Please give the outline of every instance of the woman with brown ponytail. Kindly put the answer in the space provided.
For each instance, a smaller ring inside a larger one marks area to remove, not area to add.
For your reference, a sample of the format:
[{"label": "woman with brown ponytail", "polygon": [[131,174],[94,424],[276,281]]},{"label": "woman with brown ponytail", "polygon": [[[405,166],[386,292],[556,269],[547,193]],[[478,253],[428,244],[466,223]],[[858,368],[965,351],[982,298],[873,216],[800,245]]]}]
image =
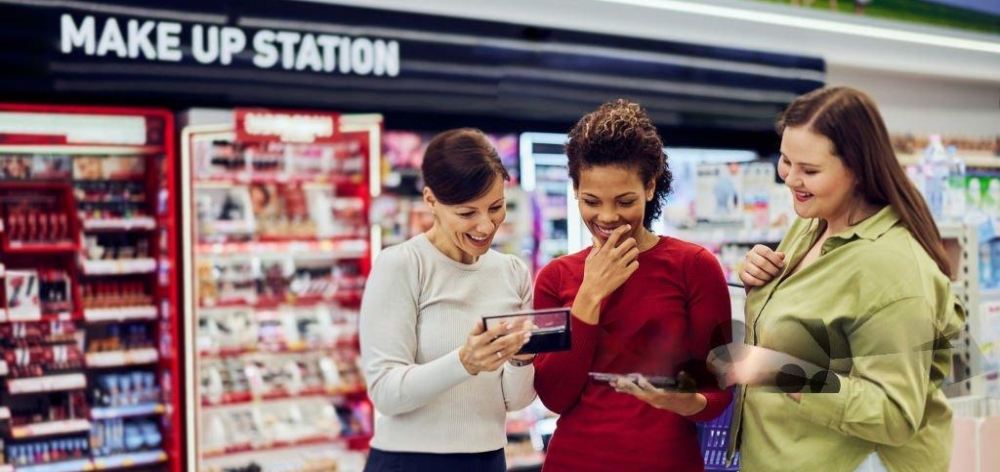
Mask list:
[{"label": "woman with brown ponytail", "polygon": [[844,86],[816,90],[793,101],[776,125],[782,139],[778,173],[793,195],[797,219],[775,252],[760,245],[749,252],[740,277],[748,288],[746,341],[752,355],[755,348],[781,352],[823,367],[823,377],[796,382],[792,374],[775,388],[736,378],[734,382],[748,384],[737,400],[743,471],[815,470],[852,472],[856,470],[947,471],[952,441],[951,412],[940,387],[951,366],[947,343],[961,328],[964,314],[951,290],[950,269],[938,230],[923,199],[907,177],[893,153],[886,127],[874,102],[862,92]]}]

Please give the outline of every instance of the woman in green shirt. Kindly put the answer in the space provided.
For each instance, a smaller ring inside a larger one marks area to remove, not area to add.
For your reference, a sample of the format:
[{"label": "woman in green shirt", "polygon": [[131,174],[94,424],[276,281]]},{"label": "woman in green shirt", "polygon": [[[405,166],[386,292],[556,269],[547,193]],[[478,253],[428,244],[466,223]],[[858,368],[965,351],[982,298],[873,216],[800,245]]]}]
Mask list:
[{"label": "woman in green shirt", "polygon": [[776,125],[782,137],[778,173],[792,193],[797,219],[775,252],[761,245],[748,252],[740,277],[749,290],[746,303],[747,341],[750,359],[760,352],[780,352],[803,360],[822,369],[809,374],[797,367],[778,375],[776,389],[773,370],[748,382],[738,399],[735,429],[740,430],[743,471],[845,471],[866,470],[913,471],[947,471],[952,437],[950,409],[940,388],[950,369],[949,340],[957,336],[965,316],[951,289],[951,270],[937,228],[925,202],[897,162],[884,123],[874,102],[864,93],[844,86],[816,90],[793,101]]}]

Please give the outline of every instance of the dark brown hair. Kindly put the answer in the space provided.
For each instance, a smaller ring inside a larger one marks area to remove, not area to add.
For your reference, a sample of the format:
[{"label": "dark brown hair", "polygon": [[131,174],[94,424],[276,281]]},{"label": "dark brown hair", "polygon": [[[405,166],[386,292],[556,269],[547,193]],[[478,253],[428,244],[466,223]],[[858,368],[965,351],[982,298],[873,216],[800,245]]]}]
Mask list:
[{"label": "dark brown hair", "polygon": [[578,188],[581,170],[596,166],[617,166],[638,172],[643,184],[655,181],[654,198],[646,203],[643,224],[649,230],[653,221],[660,216],[664,199],[671,192],[672,175],[667,164],[667,157],[663,149],[663,144],[655,126],[645,111],[639,104],[622,99],[602,104],[598,109],[584,116],[570,131],[566,151],[568,158],[569,174],[573,182],[574,188]]},{"label": "dark brown hair", "polygon": [[429,143],[426,149],[421,167],[422,176],[426,186],[430,188],[437,200],[446,205],[455,205],[470,201],[487,193],[497,177],[509,182],[510,177],[503,165],[496,150],[484,133],[478,129],[462,128],[445,131],[435,136]]},{"label": "dark brown hair", "polygon": [[834,144],[833,152],[857,178],[859,194],[869,203],[880,206],[891,205],[902,223],[936,263],[942,272],[950,277],[951,271],[938,229],[923,197],[909,179],[895,156],[886,126],[874,101],[865,93],[849,87],[830,87],[816,90],[800,97],[791,103],[778,120],[776,128],[780,135],[786,129],[804,127],[829,139]]}]

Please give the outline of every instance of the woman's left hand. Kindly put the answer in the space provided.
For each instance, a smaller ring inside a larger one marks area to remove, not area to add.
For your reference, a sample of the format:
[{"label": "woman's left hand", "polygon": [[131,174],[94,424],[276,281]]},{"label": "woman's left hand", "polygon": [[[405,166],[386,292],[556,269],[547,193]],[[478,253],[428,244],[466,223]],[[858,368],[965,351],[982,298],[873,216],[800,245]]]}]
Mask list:
[{"label": "woman's left hand", "polygon": [[685,392],[669,391],[655,387],[644,378],[640,376],[635,382],[623,376],[610,383],[617,392],[629,394],[657,408],[667,410],[683,416],[690,416],[698,413],[705,408],[707,401],[703,394],[692,392]]}]

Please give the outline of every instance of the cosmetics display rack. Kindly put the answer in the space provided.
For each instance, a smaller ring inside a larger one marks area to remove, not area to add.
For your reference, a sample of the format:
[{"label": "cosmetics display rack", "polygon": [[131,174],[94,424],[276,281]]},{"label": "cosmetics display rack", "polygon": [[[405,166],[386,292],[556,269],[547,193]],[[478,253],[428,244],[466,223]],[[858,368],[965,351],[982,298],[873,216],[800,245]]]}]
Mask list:
[{"label": "cosmetics display rack", "polygon": [[372,434],[373,412],[359,368],[357,329],[361,296],[371,264],[372,231],[368,219],[372,190],[369,171],[373,161],[377,179],[381,124],[380,116],[344,116],[327,113],[236,110],[230,123],[187,126],[182,134],[185,239],[188,274],[185,295],[192,321],[186,328],[188,431],[188,461],[202,471],[271,470],[349,470],[352,463],[363,463],[363,452]]},{"label": "cosmetics display rack", "polygon": [[77,471],[103,469],[181,470],[180,407],[178,390],[176,250],[172,114],[157,110],[0,105],[0,310],[0,470],[33,471]]}]

